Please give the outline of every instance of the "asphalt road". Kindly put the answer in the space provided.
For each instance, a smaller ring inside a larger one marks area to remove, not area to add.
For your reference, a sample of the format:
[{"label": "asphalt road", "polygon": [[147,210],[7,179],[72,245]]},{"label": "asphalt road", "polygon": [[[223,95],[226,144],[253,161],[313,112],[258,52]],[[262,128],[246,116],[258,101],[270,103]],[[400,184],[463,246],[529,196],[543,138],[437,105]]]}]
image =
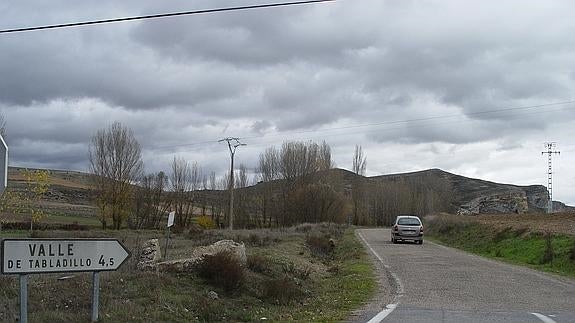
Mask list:
[{"label": "asphalt road", "polygon": [[544,322],[575,322],[575,280],[561,278],[522,267],[506,264],[435,244],[426,241],[422,246],[410,243],[391,244],[389,229],[363,229],[357,233],[374,255],[374,261],[381,263],[385,269],[382,275],[386,275],[389,282],[388,287],[393,289],[394,296],[387,309],[382,308],[361,314],[363,321],[378,322]]}]

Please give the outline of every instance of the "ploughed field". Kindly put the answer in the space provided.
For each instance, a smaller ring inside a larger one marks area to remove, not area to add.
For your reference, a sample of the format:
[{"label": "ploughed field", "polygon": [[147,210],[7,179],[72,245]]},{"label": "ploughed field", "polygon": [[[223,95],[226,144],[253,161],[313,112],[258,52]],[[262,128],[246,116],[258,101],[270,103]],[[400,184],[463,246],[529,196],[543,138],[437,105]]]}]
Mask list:
[{"label": "ploughed field", "polygon": [[527,229],[533,232],[549,233],[556,234],[575,235],[575,213],[556,213],[552,214],[508,214],[486,215],[479,215],[474,218],[481,224],[487,225],[500,230],[507,228],[518,229]]}]

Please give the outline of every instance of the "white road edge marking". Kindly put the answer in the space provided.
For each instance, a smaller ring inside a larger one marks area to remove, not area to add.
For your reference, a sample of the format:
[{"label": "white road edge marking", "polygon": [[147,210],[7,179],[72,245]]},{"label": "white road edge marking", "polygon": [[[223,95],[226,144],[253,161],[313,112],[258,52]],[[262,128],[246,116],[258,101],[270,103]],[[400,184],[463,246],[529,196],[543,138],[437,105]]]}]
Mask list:
[{"label": "white road edge marking", "polygon": [[383,265],[391,274],[396,283],[397,289],[397,294],[395,299],[395,303],[389,304],[381,311],[375,316],[366,323],[379,323],[395,310],[395,309],[399,304],[398,298],[402,296],[404,292],[403,284],[399,278],[395,273],[391,272],[390,267],[386,264],[385,264],[383,260],[375,251],[362,235],[361,232],[357,231],[358,235],[371,252]]},{"label": "white road edge marking", "polygon": [[386,317],[397,307],[398,303],[394,304],[388,304],[385,309],[380,312],[375,316],[366,323],[379,323]]},{"label": "white road edge marking", "polygon": [[529,313],[535,316],[541,320],[542,322],[547,323],[556,323],[556,321],[546,316],[539,313],[538,313],[532,312],[534,313]]}]

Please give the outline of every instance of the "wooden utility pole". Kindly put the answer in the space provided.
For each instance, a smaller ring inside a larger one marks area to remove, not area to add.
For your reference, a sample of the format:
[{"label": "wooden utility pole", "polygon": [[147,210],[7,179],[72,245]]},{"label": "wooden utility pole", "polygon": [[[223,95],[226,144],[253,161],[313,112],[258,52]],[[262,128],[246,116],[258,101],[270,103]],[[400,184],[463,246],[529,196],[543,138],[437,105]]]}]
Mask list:
[{"label": "wooden utility pole", "polygon": [[241,146],[245,146],[246,144],[241,143],[237,137],[229,137],[219,140],[219,142],[227,142],[230,153],[231,160],[229,184],[229,229],[233,231],[233,204],[234,198],[233,200],[234,180],[234,158],[237,147]]}]

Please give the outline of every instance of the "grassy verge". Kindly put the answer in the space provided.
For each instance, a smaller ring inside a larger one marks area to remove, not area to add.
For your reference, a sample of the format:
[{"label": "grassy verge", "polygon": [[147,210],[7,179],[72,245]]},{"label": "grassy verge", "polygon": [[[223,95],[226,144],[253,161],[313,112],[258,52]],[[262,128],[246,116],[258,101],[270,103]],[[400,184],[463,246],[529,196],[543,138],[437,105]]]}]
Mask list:
[{"label": "grassy verge", "polygon": [[575,236],[547,233],[534,231],[524,228],[493,228],[485,224],[478,223],[472,219],[452,216],[440,216],[427,220],[426,225],[428,236],[446,245],[468,251],[486,257],[498,259],[515,264],[528,266],[535,269],[567,276],[575,277]]},{"label": "grassy verge", "polygon": [[[263,319],[275,321],[321,321],[328,322],[344,320],[371,297],[376,287],[373,271],[366,253],[351,231],[338,226],[324,224],[303,226],[281,230],[265,230],[211,231],[175,234],[170,253],[170,259],[185,257],[195,246],[207,244],[222,239],[230,239],[245,242],[248,259],[247,267],[242,270],[243,276],[237,288],[227,289],[195,272],[181,273],[139,271],[135,269],[135,256],[117,272],[101,274],[100,318],[102,322],[202,322],[225,321],[259,321]],[[64,280],[57,280],[63,275],[31,275],[29,285],[29,321],[55,322],[88,321],[90,313],[90,275],[82,273]],[[142,231],[130,231],[108,232],[96,230],[79,232],[41,232],[44,236],[65,237],[74,234],[84,237],[98,237],[109,236],[119,238],[136,254],[138,246],[148,238],[161,238],[164,232]],[[0,276],[0,321],[14,321],[17,317],[17,278],[12,276]],[[218,294],[217,300],[209,297],[212,291]],[[11,232],[11,236],[21,236],[16,232]]]}]

